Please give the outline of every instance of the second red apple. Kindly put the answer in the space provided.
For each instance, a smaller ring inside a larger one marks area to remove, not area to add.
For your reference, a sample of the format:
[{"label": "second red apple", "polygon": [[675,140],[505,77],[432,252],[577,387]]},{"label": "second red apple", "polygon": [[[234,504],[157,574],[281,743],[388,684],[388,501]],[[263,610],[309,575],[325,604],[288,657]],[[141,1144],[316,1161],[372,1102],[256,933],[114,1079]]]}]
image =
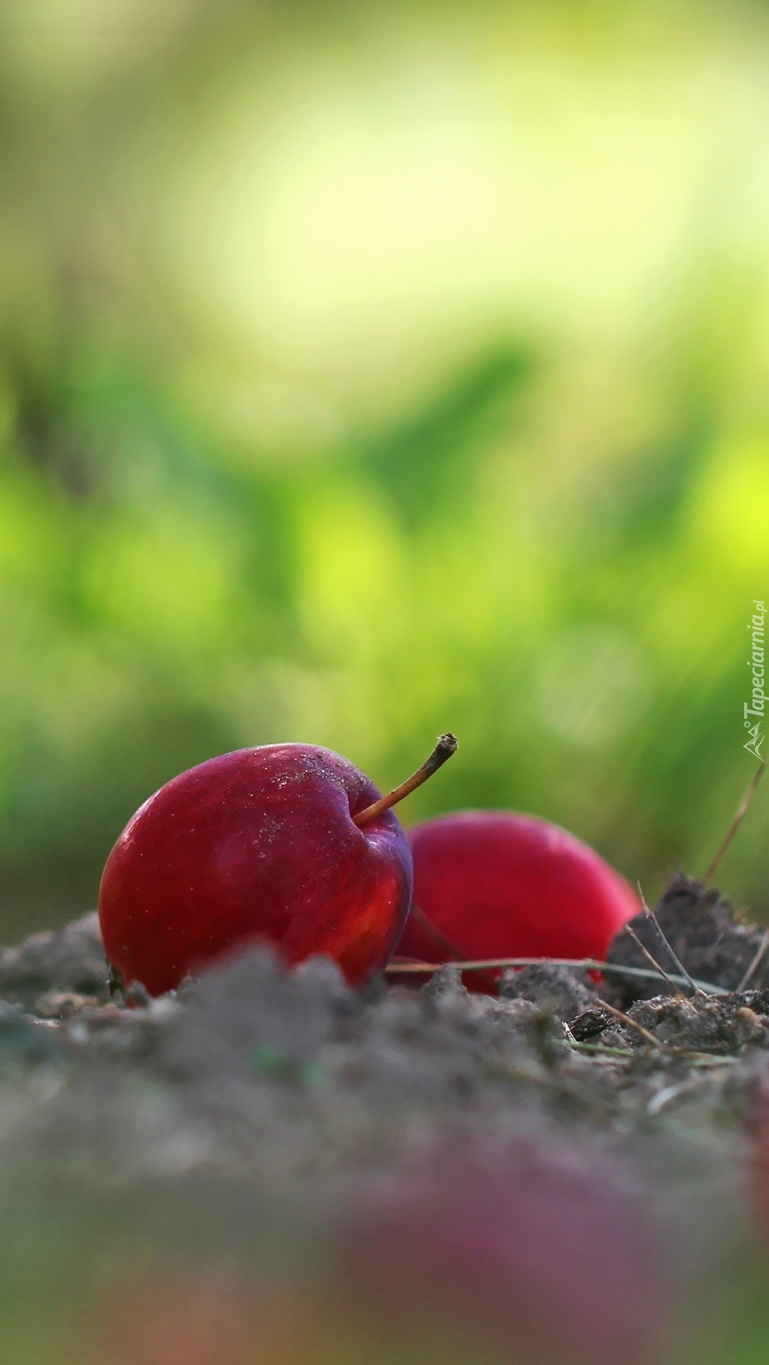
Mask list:
[{"label": "second red apple", "polygon": [[455,813],[430,820],[409,830],[414,867],[414,905],[398,947],[398,956],[429,962],[494,959],[511,957],[602,958],[616,932],[642,907],[630,885],[591,848],[564,829],[536,816],[512,812],[479,810]]}]

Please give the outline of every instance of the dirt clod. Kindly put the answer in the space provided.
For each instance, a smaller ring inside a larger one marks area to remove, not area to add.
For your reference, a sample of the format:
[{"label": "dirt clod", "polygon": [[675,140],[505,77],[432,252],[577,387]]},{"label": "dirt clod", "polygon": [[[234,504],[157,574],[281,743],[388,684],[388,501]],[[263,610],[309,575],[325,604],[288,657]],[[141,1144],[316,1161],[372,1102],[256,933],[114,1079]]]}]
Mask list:
[{"label": "dirt clod", "polygon": [[[769,954],[757,961],[764,937],[764,931],[737,921],[729,904],[715,888],[705,887],[697,881],[680,874],[672,878],[652,916],[644,911],[630,920],[630,927],[662,969],[669,974],[678,975],[681,969],[671,954],[670,948],[693,978],[728,991],[738,990],[755,962],[755,969],[748,980],[752,989],[769,988]],[[649,999],[660,994],[660,982],[612,972],[603,994],[609,1002],[625,1010],[638,999]],[[615,965],[649,969],[649,961],[624,927],[614,939],[607,954],[607,961]]]},{"label": "dirt clod", "polygon": [[510,970],[503,974],[499,995],[506,999],[523,999],[532,1001],[551,1011],[561,1019],[567,1021],[592,1008],[597,998],[596,990],[587,972],[543,963],[524,968],[519,971]]},{"label": "dirt clod", "polygon": [[105,1003],[109,998],[106,963],[96,912],[92,912],[72,922],[59,932],[39,933],[30,936],[17,946],[0,949],[0,998],[16,1002],[29,1009],[34,1007],[38,997],[48,996],[51,991],[83,996]]}]

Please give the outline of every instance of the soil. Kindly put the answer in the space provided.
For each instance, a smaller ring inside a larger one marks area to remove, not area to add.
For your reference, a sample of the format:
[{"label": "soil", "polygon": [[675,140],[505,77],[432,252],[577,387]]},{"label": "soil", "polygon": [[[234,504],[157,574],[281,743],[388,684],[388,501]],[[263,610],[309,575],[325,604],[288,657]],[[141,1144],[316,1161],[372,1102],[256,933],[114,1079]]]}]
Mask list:
[{"label": "soil", "polygon": [[[602,1173],[601,1184],[632,1185],[657,1236],[667,1293],[681,1303],[755,1233],[750,1164],[769,1075],[769,959],[756,961],[764,933],[737,922],[718,892],[677,876],[652,916],[640,914],[631,926],[662,969],[685,984],[621,974],[622,966],[653,970],[634,939],[623,929],[607,955],[616,970],[597,982],[583,970],[543,964],[505,975],[497,998],[465,989],[458,968],[442,966],[419,991],[378,980],[363,993],[351,993],[330,961],[316,960],[288,975],[268,951],[249,952],[156,1001],[137,989],[130,1000],[111,1000],[96,916],[88,914],[59,933],[39,934],[0,954],[0,1206],[11,1244],[16,1230],[60,1294],[74,1246],[94,1265],[124,1246],[168,1244],[175,1256],[206,1253],[235,1266],[254,1257],[295,1267],[316,1249],[370,1216],[368,1246],[407,1190],[433,1188],[436,1170],[506,1171],[537,1161]],[[586,1360],[635,1360],[614,1333],[612,1349],[591,1345]],[[580,1360],[575,1326],[566,1360]],[[445,1177],[440,1203],[462,1180]],[[124,1359],[101,1347],[99,1365]],[[709,989],[687,985],[681,967]]]},{"label": "soil", "polygon": [[[720,892],[679,873],[669,883],[653,915],[643,911],[630,922],[630,929],[667,974],[678,974],[682,963],[692,977],[728,990],[739,990],[742,985],[769,989],[769,951],[762,951],[766,947],[764,930],[740,922]],[[612,973],[607,999],[624,1008],[641,998],[650,998],[659,993],[658,983],[646,982]],[[607,955],[607,961],[619,965],[644,968],[649,965],[647,957],[625,928],[616,937]]]}]

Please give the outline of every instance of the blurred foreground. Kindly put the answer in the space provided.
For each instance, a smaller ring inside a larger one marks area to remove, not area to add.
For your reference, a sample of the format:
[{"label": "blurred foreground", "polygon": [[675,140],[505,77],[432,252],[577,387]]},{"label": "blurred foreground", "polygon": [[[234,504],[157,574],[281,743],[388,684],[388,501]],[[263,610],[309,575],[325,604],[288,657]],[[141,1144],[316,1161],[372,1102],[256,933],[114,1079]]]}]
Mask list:
[{"label": "blurred foreground", "polygon": [[0,1355],[12,1365],[151,1365],[439,1365],[672,1365],[695,1359],[705,1365],[765,1360],[769,1221],[769,993],[765,988],[690,999],[670,994],[630,1005],[624,1024],[606,1010],[587,974],[539,968],[510,977],[500,998],[467,993],[455,968],[443,967],[423,990],[377,987],[354,995],[330,963],[318,958],[288,977],[266,952],[240,956],[170,996],[125,1007],[109,1002],[96,926],[88,917],[57,937],[36,937],[2,958],[4,1000],[0,1009]]}]

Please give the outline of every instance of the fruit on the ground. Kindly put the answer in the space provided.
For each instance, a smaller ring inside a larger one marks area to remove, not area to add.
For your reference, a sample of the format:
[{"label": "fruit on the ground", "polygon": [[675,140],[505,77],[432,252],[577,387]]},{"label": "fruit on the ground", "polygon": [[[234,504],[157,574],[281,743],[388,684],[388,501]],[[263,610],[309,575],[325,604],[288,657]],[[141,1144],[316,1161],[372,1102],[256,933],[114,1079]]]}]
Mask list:
[{"label": "fruit on the ground", "polygon": [[397,949],[398,955],[428,962],[517,957],[602,958],[616,932],[642,907],[629,884],[591,848],[565,830],[541,818],[521,813],[477,810],[451,814],[427,821],[409,830],[414,867],[414,906]]},{"label": "fruit on the ground", "polygon": [[288,965],[318,954],[334,958],[353,986],[364,982],[388,962],[402,930],[412,894],[412,862],[407,839],[390,806],[437,768],[457,746],[452,736],[443,736],[434,754],[413,778],[385,798],[354,764],[330,750],[305,744],[291,743],[244,749],[209,760],[169,781],[136,812],[108,857],[99,892],[99,920],[108,960],[125,985],[139,981],[153,996],[174,988],[186,977],[232,951],[261,942],[274,945]]},{"label": "fruit on the ground", "polygon": [[171,780],[143,805],[122,833],[105,866],[99,897],[100,924],[108,958],[127,982],[140,981],[152,995],[174,988],[187,975],[244,943],[260,940],[274,944],[289,964],[319,953],[336,959],[351,982],[358,983],[386,964],[399,935],[411,894],[411,859],[405,835],[394,813],[388,809],[361,830],[352,818],[380,796],[375,786],[353,764],[331,751],[303,744],[281,744],[245,749],[211,759]]}]

